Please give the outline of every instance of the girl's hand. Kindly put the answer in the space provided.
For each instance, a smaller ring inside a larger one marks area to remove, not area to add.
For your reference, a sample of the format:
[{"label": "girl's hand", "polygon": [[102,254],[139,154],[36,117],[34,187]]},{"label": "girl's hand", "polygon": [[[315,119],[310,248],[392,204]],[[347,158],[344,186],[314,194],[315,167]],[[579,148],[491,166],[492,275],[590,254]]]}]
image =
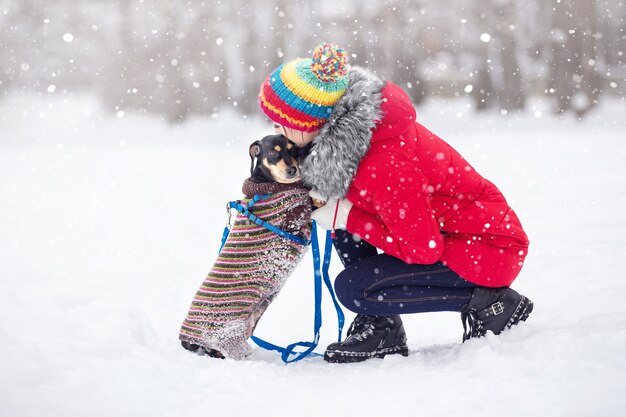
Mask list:
[{"label": "girl's hand", "polygon": [[334,198],[328,200],[324,206],[313,211],[312,214],[312,219],[316,221],[319,226],[327,230],[344,229],[346,228],[349,213],[353,206],[351,202],[345,199],[338,200]]}]

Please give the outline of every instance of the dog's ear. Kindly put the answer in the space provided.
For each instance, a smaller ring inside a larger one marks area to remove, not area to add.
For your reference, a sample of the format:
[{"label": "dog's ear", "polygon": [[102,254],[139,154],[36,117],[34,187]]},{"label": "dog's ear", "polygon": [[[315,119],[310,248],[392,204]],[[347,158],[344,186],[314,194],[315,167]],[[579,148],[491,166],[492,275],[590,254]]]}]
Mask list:
[{"label": "dog's ear", "polygon": [[255,141],[250,145],[249,149],[249,153],[251,160],[250,175],[252,176],[253,175],[255,159],[260,155],[261,151],[261,141]]},{"label": "dog's ear", "polygon": [[261,150],[261,141],[257,140],[250,145],[249,152],[251,158],[253,159],[257,157],[260,154]]}]

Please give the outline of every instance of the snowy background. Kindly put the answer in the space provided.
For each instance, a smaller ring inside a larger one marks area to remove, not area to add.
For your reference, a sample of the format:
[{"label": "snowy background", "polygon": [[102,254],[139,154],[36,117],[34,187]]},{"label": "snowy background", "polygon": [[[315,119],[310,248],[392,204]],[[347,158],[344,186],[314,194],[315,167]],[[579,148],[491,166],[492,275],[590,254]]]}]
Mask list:
[{"label": "snowy background", "polygon": [[[284,366],[277,354],[258,350],[246,361],[213,360],[183,351],[176,337],[193,296],[214,261],[226,219],[225,202],[239,197],[241,183],[248,173],[247,145],[272,130],[253,105],[258,83],[280,55],[304,55],[324,33],[346,33],[347,23],[331,24],[338,14],[356,21],[349,8],[333,11],[328,2],[317,14],[309,2],[292,2],[305,8],[305,23],[320,22],[311,41],[301,34],[282,48],[257,48],[274,58],[255,66],[231,56],[218,76],[212,72],[224,46],[243,55],[231,36],[242,37],[248,29],[224,30],[226,19],[241,16],[223,3],[208,15],[206,53],[213,56],[203,73],[188,68],[204,68],[201,59],[182,66],[184,51],[203,51],[189,45],[191,31],[178,31],[168,51],[183,51],[176,59],[143,38],[143,29],[167,45],[165,22],[183,24],[189,8],[165,7],[174,2],[122,1],[50,2],[0,0],[0,333],[0,417],[62,416],[336,415],[395,415],[620,416],[626,407],[623,388],[626,384],[626,159],[623,48],[624,8],[616,2],[592,1],[605,23],[597,33],[613,33],[613,38],[594,36],[601,46],[592,66],[597,78],[571,73],[578,99],[574,108],[560,108],[547,71],[533,78],[529,69],[541,67],[524,60],[523,106],[516,109],[503,89],[483,112],[476,112],[492,95],[477,96],[470,72],[430,37],[404,38],[420,48],[419,66],[412,74],[428,86],[417,109],[419,121],[457,148],[478,171],[498,185],[520,217],[531,240],[530,256],[514,287],[536,303],[530,319],[508,332],[460,344],[462,328],[458,314],[440,313],[404,316],[411,355],[348,365],[327,364],[319,357]],[[261,321],[255,334],[279,344],[311,339],[313,324],[312,261],[309,253]],[[438,21],[453,27],[459,16],[479,27],[469,10],[461,9],[454,16],[426,7],[433,2],[388,2],[384,8],[365,7],[362,18],[376,23],[342,43],[385,50],[384,25],[396,12],[409,19],[415,11],[423,36],[427,17],[438,11]],[[109,29],[121,9],[135,17],[123,25],[131,40],[165,61],[151,68],[150,57],[122,52],[124,63],[107,54],[122,41]],[[336,335],[335,311],[326,297],[320,352]],[[498,39],[497,30],[475,29],[465,34],[487,45]],[[143,82],[136,90],[111,78],[117,65],[127,66],[124,81]],[[298,6],[268,12],[287,27]],[[370,65],[392,79],[393,72],[377,54]],[[250,90],[239,88],[233,71],[250,79]],[[175,74],[184,74],[189,90],[171,80]],[[539,61],[550,67],[555,56],[548,54]],[[330,275],[341,270],[335,256]],[[532,0],[530,5],[550,6],[548,1]],[[102,38],[85,37],[84,28]],[[475,54],[459,42],[454,47]],[[194,7],[204,11],[212,1]],[[151,19],[139,19],[142,9]]]},{"label": "snowy background", "polygon": [[[531,298],[537,307],[527,322],[506,333],[460,344],[462,326],[458,314],[438,313],[404,317],[412,355],[345,366],[328,364],[315,357],[286,367],[275,353],[258,351],[246,362],[212,360],[185,352],[176,337],[193,295],[214,261],[225,217],[224,203],[237,197],[248,168],[247,144],[269,131],[266,121],[226,114],[215,120],[196,119],[182,126],[169,126],[154,118],[131,114],[122,119],[103,114],[94,100],[87,97],[53,100],[21,95],[1,102],[0,183],[0,399],[2,416],[166,416],[270,414],[327,415],[378,415],[382,413],[445,416],[456,414],[485,415],[618,416],[626,406],[622,390],[626,380],[626,256],[625,101],[616,99],[597,109],[585,120],[545,118],[540,99],[532,110],[504,117],[496,113],[475,116],[462,101],[435,101],[419,111],[419,119],[461,151],[479,171],[500,186],[523,221],[532,243],[527,262],[514,287]],[[312,338],[312,269],[309,255],[259,324],[257,335],[282,344]],[[326,298],[321,347],[333,341],[336,329],[333,309]],[[333,274],[340,265],[334,257]]]}]

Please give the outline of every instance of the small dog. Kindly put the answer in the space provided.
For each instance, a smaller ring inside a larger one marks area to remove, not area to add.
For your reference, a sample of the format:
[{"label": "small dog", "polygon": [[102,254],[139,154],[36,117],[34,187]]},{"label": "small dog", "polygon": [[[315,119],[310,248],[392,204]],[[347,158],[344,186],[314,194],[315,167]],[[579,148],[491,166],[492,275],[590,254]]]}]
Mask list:
[{"label": "small dog", "polygon": [[[183,348],[202,354],[206,354],[212,357],[242,359],[251,354],[251,348],[246,341],[252,334],[259,319],[280,290],[306,252],[307,247],[280,236],[252,222],[242,214],[238,214],[231,231],[212,269],[197,292],[179,335]],[[286,232],[310,239],[311,201],[307,190],[301,186],[298,160],[302,151],[282,135],[271,135],[252,143],[249,148],[251,176],[243,183],[244,203],[248,202],[256,195],[270,195],[255,203],[249,210],[258,217]]]},{"label": "small dog", "polygon": [[265,136],[262,140],[253,142],[250,146],[249,151],[251,162],[250,172],[252,181],[257,182],[274,182],[290,184],[300,180],[299,162],[298,164],[300,149],[281,134]]}]

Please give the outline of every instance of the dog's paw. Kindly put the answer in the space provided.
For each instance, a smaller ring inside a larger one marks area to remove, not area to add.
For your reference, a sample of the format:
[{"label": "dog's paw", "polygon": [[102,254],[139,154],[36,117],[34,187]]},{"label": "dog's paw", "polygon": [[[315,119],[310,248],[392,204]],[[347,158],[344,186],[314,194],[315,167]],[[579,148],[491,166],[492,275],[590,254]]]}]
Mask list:
[{"label": "dog's paw", "polygon": [[204,355],[214,358],[223,359],[227,359],[226,358],[220,351],[213,349],[206,349],[202,348],[203,352],[200,356],[206,356]]},{"label": "dog's paw", "polygon": [[225,359],[225,357],[220,351],[213,349],[206,348],[202,346],[184,341],[180,341],[183,348],[191,352],[193,352],[201,356],[207,356],[221,359]]}]

